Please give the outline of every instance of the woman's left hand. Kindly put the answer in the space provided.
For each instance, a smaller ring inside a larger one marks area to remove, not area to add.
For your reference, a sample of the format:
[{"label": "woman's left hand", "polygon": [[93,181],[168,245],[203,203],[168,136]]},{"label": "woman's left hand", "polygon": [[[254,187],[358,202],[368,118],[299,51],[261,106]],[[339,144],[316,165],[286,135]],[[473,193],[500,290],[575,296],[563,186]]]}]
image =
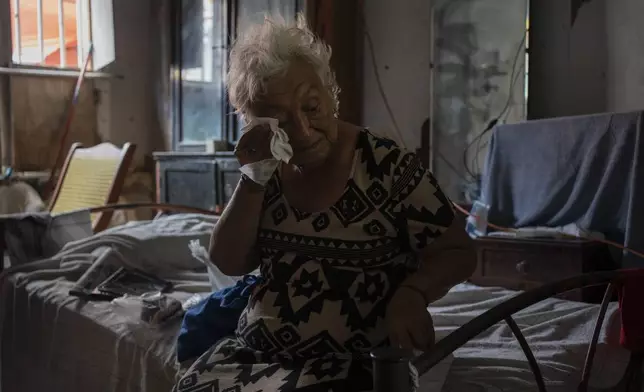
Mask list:
[{"label": "woman's left hand", "polygon": [[396,347],[426,351],[434,344],[435,336],[433,322],[426,305],[425,300],[421,294],[412,289],[402,286],[397,289],[387,308],[386,321],[391,345]]}]

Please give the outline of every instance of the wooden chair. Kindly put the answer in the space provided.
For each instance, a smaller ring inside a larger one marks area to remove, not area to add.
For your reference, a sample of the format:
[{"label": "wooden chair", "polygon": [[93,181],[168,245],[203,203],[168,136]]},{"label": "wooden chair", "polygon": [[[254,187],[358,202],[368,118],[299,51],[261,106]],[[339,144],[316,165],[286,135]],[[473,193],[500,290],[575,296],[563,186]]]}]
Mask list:
[{"label": "wooden chair", "polygon": [[[61,170],[60,177],[49,203],[49,210],[52,214],[68,212],[76,210],[102,206],[118,202],[126,176],[132,161],[136,147],[132,144],[126,142],[121,149],[109,143],[104,143],[84,149],[80,143],[73,143]],[[113,215],[113,210],[107,210],[91,213],[93,232],[99,232],[107,228]]]}]

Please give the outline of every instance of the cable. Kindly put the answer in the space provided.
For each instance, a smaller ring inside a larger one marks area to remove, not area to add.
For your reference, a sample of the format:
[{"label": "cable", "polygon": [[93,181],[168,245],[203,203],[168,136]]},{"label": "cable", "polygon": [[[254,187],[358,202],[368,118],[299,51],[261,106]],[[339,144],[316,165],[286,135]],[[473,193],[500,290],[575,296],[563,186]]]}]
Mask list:
[{"label": "cable", "polygon": [[[472,172],[468,163],[467,155],[471,147],[476,143],[479,148],[479,143],[483,136],[497,124],[509,108],[512,101],[513,94],[516,81],[518,79],[516,75],[520,75],[520,72],[517,72],[517,68],[518,60],[523,48],[524,50],[527,36],[527,30],[521,40],[514,57],[511,70],[508,97],[505,104],[499,114],[490,121],[485,129],[472,139],[467,145],[463,151],[463,162],[465,170],[469,174],[473,181],[477,178],[476,174]],[[478,162],[477,156],[479,151],[478,150],[473,159]],[[523,68],[523,65],[519,70]]]},{"label": "cable", "polygon": [[[506,101],[506,103],[498,117],[502,117],[509,108],[512,100],[514,89],[513,89],[515,82],[516,84],[517,76],[514,74],[518,72],[516,66],[517,66],[520,55],[525,49],[526,39],[529,31],[526,30],[519,45],[514,58],[512,68],[511,77],[511,81],[509,89],[508,98]],[[524,63],[519,70],[523,68],[525,65]]]},{"label": "cable", "polygon": [[487,125],[485,129],[481,132],[468,144],[464,150],[462,158],[464,167],[467,172],[470,176],[472,181],[475,181],[477,176],[476,174],[471,171],[467,159],[467,153],[476,140],[480,140],[480,138],[490,130],[496,126],[499,120],[498,118],[493,118]]},{"label": "cable", "polygon": [[[390,105],[383,86],[378,69],[378,65],[374,49],[373,41],[367,26],[364,11],[364,4],[361,0],[361,18],[362,20],[364,33],[367,40],[371,62],[379,92],[395,130],[397,136],[403,148],[406,148],[404,142],[401,132],[392,109]],[[467,181],[466,177],[439,151],[434,150],[433,152],[458,176],[463,180]]]},{"label": "cable", "polygon": [[474,138],[465,148],[463,154],[463,159],[466,170],[474,180],[476,178],[476,174],[474,174],[467,163],[467,155],[471,147],[476,143],[477,145],[477,151],[472,160],[477,163],[476,171],[480,171],[478,164],[478,154],[480,151],[480,142],[483,136],[494,127],[508,110],[512,100],[515,84],[521,69],[525,66],[525,64],[517,71],[516,67],[518,63],[518,59],[522,51],[525,47],[527,32],[523,37],[514,56],[513,64],[511,69],[510,82],[508,94],[508,98],[503,108],[499,114],[489,122],[487,127]]},{"label": "cable", "polygon": [[[476,151],[472,158],[472,162],[475,164],[474,168],[477,173],[481,173],[481,169],[479,165],[478,157],[480,153],[487,145],[487,141],[481,145],[481,141],[483,140],[483,135],[492,129],[498,122],[505,123],[510,112],[509,107],[510,99],[514,93],[514,85],[518,79],[522,74],[521,72],[524,68],[525,64],[519,67],[513,79],[512,84],[510,87],[510,94],[504,110],[500,113],[506,112],[498,116],[494,125],[486,131],[481,134],[476,143]],[[503,120],[502,117],[506,117]]]},{"label": "cable", "polygon": [[394,127],[397,137],[403,148],[406,148],[404,141],[391,107],[387,98],[380,76],[375,55],[373,40],[369,32],[364,11],[364,2],[360,1],[360,14],[362,21],[364,34],[367,40],[367,45],[368,43],[370,57],[378,89],[391,121]]},{"label": "cable", "polygon": [[[603,239],[588,237],[581,236],[577,236],[565,233],[560,233],[565,237],[576,239],[580,238],[588,241],[602,243],[619,249],[633,254],[634,255],[643,259],[644,259],[644,253],[637,251],[613,241]],[[452,202],[452,203],[456,210],[457,210],[466,216],[468,216],[478,220],[478,216],[468,211],[456,203]],[[489,221],[486,225],[496,230],[506,232],[516,232],[516,229],[508,228],[490,223]]]}]

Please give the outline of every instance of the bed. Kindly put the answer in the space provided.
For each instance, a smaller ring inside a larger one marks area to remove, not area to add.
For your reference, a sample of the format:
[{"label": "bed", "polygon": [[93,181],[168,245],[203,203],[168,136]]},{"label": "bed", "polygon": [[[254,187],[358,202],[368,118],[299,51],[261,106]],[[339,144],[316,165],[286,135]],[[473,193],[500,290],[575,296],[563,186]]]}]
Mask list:
[{"label": "bed", "polygon": [[[143,391],[147,392],[170,391],[180,366],[175,361],[176,341],[179,319],[161,328],[153,328],[140,322],[138,313],[108,302],[84,302],[67,294],[75,282],[105,251],[125,264],[151,271],[175,283],[174,297],[185,299],[197,293],[206,294],[211,288],[209,276],[202,262],[195,258],[188,247],[191,241],[206,243],[215,218],[194,214],[179,214],[147,222],[138,222],[111,229],[86,239],[70,243],[55,257],[7,270],[0,277],[2,293],[0,308],[0,325],[2,337],[0,370],[3,391]],[[535,391],[535,379],[523,353],[508,327],[501,323],[484,331],[443,360],[421,379],[421,391],[477,392],[482,391]],[[576,389],[591,334],[600,306],[556,299],[548,299],[514,314],[514,320],[522,329],[538,360],[549,391],[568,391]],[[445,336],[487,310],[512,298],[518,292],[497,288],[484,288],[463,282],[430,307],[439,338]],[[601,331],[591,385],[612,385],[621,377],[629,357],[628,352],[619,346],[619,319],[616,303],[610,303],[607,309],[607,321]]]}]

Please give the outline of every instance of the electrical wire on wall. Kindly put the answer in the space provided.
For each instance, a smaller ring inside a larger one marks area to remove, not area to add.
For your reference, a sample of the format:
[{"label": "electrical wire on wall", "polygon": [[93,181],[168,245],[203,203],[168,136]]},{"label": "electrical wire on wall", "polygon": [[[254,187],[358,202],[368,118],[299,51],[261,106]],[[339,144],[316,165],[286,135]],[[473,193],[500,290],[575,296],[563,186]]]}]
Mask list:
[{"label": "electrical wire on wall", "polygon": [[[498,122],[504,121],[504,117],[509,111],[514,93],[514,88],[524,66],[524,63],[517,69],[519,63],[518,59],[525,48],[526,39],[527,35],[524,35],[519,45],[513,60],[512,69],[507,101],[498,115],[488,123],[485,129],[475,136],[465,148],[463,154],[463,166],[469,178],[454,166],[441,152],[436,149],[432,151],[455,174],[466,184],[477,183],[477,175],[480,171],[477,158],[479,153],[486,146],[481,144],[483,136],[493,129]],[[364,0],[360,0],[360,14],[363,30],[367,45],[369,58],[372,66],[378,90],[393,127],[395,133],[402,146],[405,147],[404,139],[384,88],[380,74],[373,41],[366,19],[364,5]],[[476,144],[476,153],[474,156],[472,164],[468,164],[468,156],[469,150]],[[471,168],[475,166],[475,174]]]},{"label": "electrical wire on wall", "polygon": [[397,137],[403,148],[406,148],[401,132],[386,94],[381,80],[376,58],[373,41],[366,22],[366,18],[364,8],[364,1],[361,0],[359,5],[360,7],[360,14],[362,22],[363,30],[367,42],[370,58],[374,72],[374,75],[379,92],[391,121]]},{"label": "electrical wire on wall", "polygon": [[[510,107],[514,94],[516,93],[515,88],[517,80],[522,76],[525,76],[525,66],[525,62],[515,71],[517,60],[520,56],[516,55],[513,67],[513,75],[509,91],[508,98],[504,107],[497,119],[500,123],[504,124],[506,123],[511,112]],[[488,141],[482,142],[483,138],[479,136],[476,146],[476,151],[472,158],[474,168],[477,173],[481,173],[478,156],[488,145]],[[525,35],[521,44],[525,45],[526,38]],[[522,54],[521,46],[520,46],[517,54]],[[488,132],[496,126],[496,122],[488,131]]]},{"label": "electrical wire on wall", "polygon": [[[524,52],[525,48],[527,34],[524,34],[514,57],[510,75],[510,79],[508,97],[504,106],[498,115],[488,122],[487,126],[470,141],[464,149],[462,156],[464,168],[470,177],[470,182],[476,182],[477,177],[480,173],[481,169],[478,163],[478,155],[485,145],[481,146],[481,142],[484,136],[496,126],[501,121],[505,121],[509,112],[514,94],[514,88],[517,80],[525,66],[525,62],[517,70],[518,60],[522,52]],[[468,161],[468,156],[469,150],[476,144],[476,152],[472,158],[471,165]]]},{"label": "electrical wire on wall", "polygon": [[[373,40],[367,25],[364,7],[364,1],[360,0],[360,15],[364,34],[367,43],[370,61],[371,62],[379,93],[382,99],[391,122],[397,137],[402,147],[406,149],[405,142],[388,99],[388,98],[383,86],[379,71],[378,63],[376,58]],[[434,149],[433,152],[459,177],[466,182],[466,179],[463,175],[441,152]]]}]

